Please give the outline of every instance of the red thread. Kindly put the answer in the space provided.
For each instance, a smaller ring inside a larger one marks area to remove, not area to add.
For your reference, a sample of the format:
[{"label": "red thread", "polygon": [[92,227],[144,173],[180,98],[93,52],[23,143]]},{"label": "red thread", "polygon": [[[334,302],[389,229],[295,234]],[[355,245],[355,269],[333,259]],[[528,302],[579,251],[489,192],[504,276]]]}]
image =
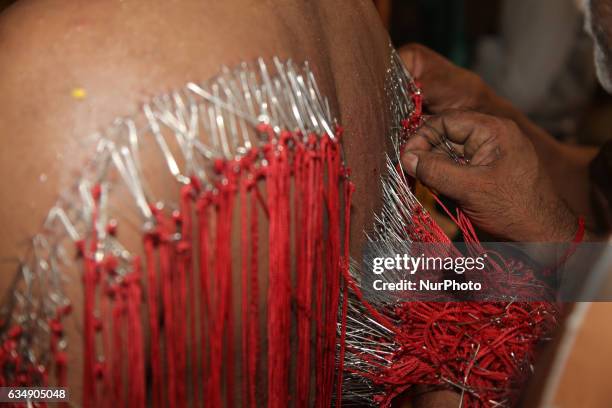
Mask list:
[{"label": "red thread", "polygon": [[250,217],[251,225],[250,229],[251,235],[251,247],[250,278],[251,289],[250,300],[249,339],[248,374],[249,380],[249,406],[253,407],[257,407],[257,397],[256,393],[257,381],[258,357],[260,352],[259,341],[259,260],[258,252],[259,250],[259,218],[258,203],[253,193],[257,187],[251,189],[250,200],[251,204],[250,213]]},{"label": "red thread", "polygon": [[144,246],[147,275],[147,299],[149,318],[150,342],[150,362],[152,394],[152,404],[153,408],[160,408],[162,405],[162,373],[160,340],[159,317],[159,313],[157,300],[159,288],[157,277],[155,250],[159,242],[159,237],[154,233],[146,233],[144,241]]},{"label": "red thread", "polygon": [[[118,406],[183,408],[203,390],[202,398],[209,406],[236,406],[237,377],[234,348],[239,344],[241,361],[240,402],[254,408],[267,399],[269,407],[310,406],[314,389],[317,407],[329,406],[333,399],[335,383],[340,398],[345,348],[342,344],[340,361],[336,362],[336,350],[345,337],[348,289],[352,284],[341,275],[348,275],[350,205],[352,189],[342,162],[339,143],[343,129],[338,128],[334,138],[283,131],[278,140],[270,127],[262,126],[260,130],[271,138],[261,153],[266,157],[266,166],[254,165],[255,149],[239,162],[218,160],[215,164],[220,180],[213,190],[203,190],[195,178],[181,190],[180,209],[168,215],[162,208],[151,207],[156,226],[143,235],[144,266],[137,256],[130,262],[105,251],[105,242],[99,243],[96,230],[98,218],[97,201],[103,192],[98,185],[91,192],[95,203],[87,236],[76,244],[78,256],[83,260],[84,298],[84,407]],[[59,316],[50,320],[57,380],[59,384],[65,383],[66,354],[57,350],[57,342],[63,331]],[[235,199],[239,201],[240,268],[232,249]],[[267,315],[260,315],[260,272],[268,274]],[[263,373],[260,326],[264,322],[266,326],[267,348],[267,372]],[[266,245],[260,248],[260,210],[269,221]],[[36,375],[46,382],[46,371],[29,372],[15,378],[15,383],[28,383]],[[3,351],[0,355],[0,363],[22,367],[24,363],[18,356],[14,358]],[[118,239],[115,222],[105,226],[108,239]],[[148,316],[143,316],[141,279],[145,282]],[[150,352],[145,355],[143,324],[148,325]],[[233,291],[233,270],[240,272],[240,292]],[[297,343],[291,344],[292,316],[296,318]],[[17,349],[16,340],[8,339],[2,350]],[[340,338],[336,335],[339,309],[342,313]],[[260,259],[268,259],[268,270],[260,271]],[[291,396],[290,379],[295,379],[297,395]],[[236,316],[243,325],[239,333],[234,332]],[[265,182],[265,198],[257,183],[260,179]],[[290,355],[295,346],[297,364],[293,364]],[[268,387],[267,395],[257,386],[266,382]],[[149,361],[150,375],[145,374],[145,358]],[[194,384],[199,375],[203,375],[203,385]],[[240,303],[232,301],[236,293],[241,295]],[[150,378],[151,390],[147,390],[146,378]],[[311,379],[313,370],[316,374],[314,387]],[[258,381],[264,373],[268,381]],[[103,358],[98,361],[98,346]],[[193,218],[193,201],[197,220]]]},{"label": "red thread", "polygon": [[209,233],[208,216],[210,200],[207,194],[203,194],[197,201],[198,229],[199,233],[199,266],[200,292],[200,320],[201,318],[200,330],[202,342],[201,347],[202,352],[201,357],[201,363],[203,375],[203,381],[202,388],[204,393],[203,400],[210,396],[210,388],[207,380],[210,375],[210,367],[208,363],[208,357],[205,348],[209,342],[207,334],[211,332],[207,324],[211,318],[211,310],[209,288],[209,283],[210,279],[209,274]]},{"label": "red thread", "polygon": [[141,290],[140,286],[141,272],[141,265],[139,257],[135,257],[133,261],[133,271],[125,277],[126,281],[125,283],[127,295],[127,319],[128,337],[129,345],[128,349],[129,353],[128,381],[129,385],[128,400],[129,402],[127,406],[131,408],[144,408],[146,404],[145,371],[144,348],[144,340],[142,332],[141,311],[140,312],[141,300]]},{"label": "red thread", "polygon": [[100,194],[100,186],[96,185],[91,192],[94,202],[91,219],[91,236],[88,249],[84,240],[77,242],[77,250],[83,256],[84,268],[84,328],[84,344],[83,401],[84,408],[95,407],[96,405],[97,397],[95,368],[96,358],[94,316],[96,289],[98,278],[98,263],[96,259],[98,244],[96,225],[97,221],[97,207]]},{"label": "red thread", "polygon": [[291,287],[289,274],[290,264],[288,255],[290,250],[289,213],[289,186],[290,170],[288,160],[287,149],[282,145],[275,149],[268,149],[267,156],[268,164],[266,177],[267,195],[267,202],[269,213],[269,281],[267,301],[268,311],[268,404],[269,408],[280,408],[285,407],[289,404],[288,387],[290,306],[290,299]]},{"label": "red thread", "polygon": [[[336,395],[337,406],[340,408],[342,403],[342,390],[344,367],[344,363],[346,348],[346,329],[348,309],[348,282],[343,278],[342,304],[341,325],[340,351],[338,368],[337,389],[337,397]],[[353,193],[355,188],[353,184],[349,181],[345,179],[344,183],[346,184],[344,198],[345,203],[344,218],[344,237],[343,244],[344,254],[342,262],[343,273],[343,277],[349,274],[350,258],[349,252],[350,248],[350,213]]]},{"label": "red thread", "polygon": [[249,406],[249,383],[252,379],[249,374],[249,337],[253,334],[248,332],[250,327],[249,320],[249,290],[248,286],[249,280],[249,267],[248,258],[250,245],[249,244],[249,234],[247,188],[247,180],[242,178],[240,182],[240,221],[241,231],[240,244],[242,256],[241,261],[241,324],[242,334],[241,338],[242,366],[242,383],[241,387],[242,393],[242,405]]},{"label": "red thread", "polygon": [[173,288],[174,284],[173,273],[173,248],[169,240],[171,231],[168,225],[166,218],[159,212],[157,216],[159,240],[159,255],[160,275],[163,309],[164,337],[166,363],[167,395],[168,407],[175,408],[178,404],[179,395],[177,382],[180,381],[180,375],[177,371],[177,353],[176,349],[177,345],[176,340],[177,335],[173,301]]},{"label": "red thread", "polygon": [[295,242],[297,286],[296,291],[298,309],[297,310],[297,333],[298,339],[296,368],[297,366],[296,381],[296,407],[307,407],[309,402],[311,367],[310,361],[311,339],[312,300],[312,283],[313,279],[312,260],[313,219],[316,215],[313,211],[312,201],[314,196],[312,189],[315,166],[313,162],[314,155],[300,145],[297,148],[294,167],[296,189],[294,201],[294,207],[296,211],[296,236],[304,238],[299,242]]}]

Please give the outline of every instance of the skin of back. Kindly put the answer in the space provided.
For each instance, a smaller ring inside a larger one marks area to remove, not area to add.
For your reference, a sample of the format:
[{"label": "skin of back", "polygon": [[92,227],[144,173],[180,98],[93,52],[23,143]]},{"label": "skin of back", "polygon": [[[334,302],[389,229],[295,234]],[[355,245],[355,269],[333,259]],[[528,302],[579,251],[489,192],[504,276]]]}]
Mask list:
[{"label": "skin of back", "polygon": [[[0,210],[0,294],[7,295],[17,271],[18,257],[24,255],[27,239],[40,231],[46,214],[62,189],[74,182],[75,171],[91,151],[85,148],[88,138],[118,117],[131,115],[153,96],[179,87],[190,81],[203,81],[216,74],[222,65],[233,66],[243,61],[275,56],[310,62],[322,91],[345,130],[343,146],[356,188],[352,213],[351,254],[359,256],[364,228],[372,224],[372,216],[380,204],[379,181],[384,164],[388,110],[384,89],[385,72],[389,61],[388,38],[371,1],[301,0],[256,1],[252,0],[205,1],[197,0],[165,1],[97,1],[24,0],[16,3],[0,14],[0,133],[2,147],[0,151],[0,192],[2,203]],[[82,288],[79,270],[70,272],[67,294],[76,307],[66,323],[66,333],[69,344],[69,382],[72,401],[81,401]],[[158,155],[144,155],[144,173],[156,176],[151,188],[159,200],[176,201],[178,189]],[[120,229],[129,249],[139,251],[142,238],[135,219],[118,221],[133,226]],[[126,204],[119,200],[112,204],[120,208]]]}]

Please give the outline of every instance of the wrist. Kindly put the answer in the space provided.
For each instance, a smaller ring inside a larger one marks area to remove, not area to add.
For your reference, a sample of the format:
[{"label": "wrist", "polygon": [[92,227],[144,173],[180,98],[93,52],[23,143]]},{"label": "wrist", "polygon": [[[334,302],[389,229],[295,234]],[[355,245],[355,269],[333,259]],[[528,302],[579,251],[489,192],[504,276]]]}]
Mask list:
[{"label": "wrist", "polygon": [[575,238],[579,223],[579,217],[574,214],[562,199],[554,195],[551,200],[535,202],[530,205],[534,210],[526,221],[527,227],[524,231],[524,236],[520,239],[525,242],[540,242],[544,243],[549,242],[559,243],[570,242]]},{"label": "wrist", "polygon": [[532,231],[529,232],[527,242],[544,242],[563,243],[573,241],[578,230],[579,219],[572,213],[566,214],[562,217],[555,217],[555,221],[550,221],[539,225],[535,225]]},{"label": "wrist", "polygon": [[562,264],[574,253],[577,245],[587,239],[587,232],[585,229],[583,217],[572,217],[571,221],[562,226],[557,226],[554,228],[537,232],[528,240],[529,244],[525,246],[525,252],[529,255],[532,260],[536,261],[539,265],[544,266],[549,270],[555,269]]}]

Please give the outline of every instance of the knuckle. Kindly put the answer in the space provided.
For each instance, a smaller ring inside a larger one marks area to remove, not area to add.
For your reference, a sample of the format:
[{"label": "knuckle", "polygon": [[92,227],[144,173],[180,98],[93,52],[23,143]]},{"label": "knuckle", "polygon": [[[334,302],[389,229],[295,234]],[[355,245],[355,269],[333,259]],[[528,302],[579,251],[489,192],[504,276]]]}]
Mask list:
[{"label": "knuckle", "polygon": [[503,121],[505,120],[505,119],[491,115],[486,114],[482,113],[478,113],[480,119],[483,124],[488,127],[492,129],[497,129],[495,130],[501,129],[505,126]]},{"label": "knuckle", "polygon": [[519,128],[515,121],[507,118],[498,118],[500,121],[503,127],[505,127],[510,132],[515,134],[520,132]]},{"label": "knuckle", "polygon": [[495,133],[499,138],[501,140],[507,140],[510,138],[515,138],[516,134],[520,134],[520,130],[514,121],[506,118],[496,117],[490,116],[488,120],[488,125],[491,131]]},{"label": "knuckle", "polygon": [[448,111],[448,118],[455,121],[460,122],[468,122],[486,126],[490,124],[493,117],[470,109],[453,109]]},{"label": "knuckle", "polygon": [[470,111],[463,109],[457,107],[448,109],[441,113],[438,118],[442,125],[453,127],[453,125],[460,124],[470,121]]}]

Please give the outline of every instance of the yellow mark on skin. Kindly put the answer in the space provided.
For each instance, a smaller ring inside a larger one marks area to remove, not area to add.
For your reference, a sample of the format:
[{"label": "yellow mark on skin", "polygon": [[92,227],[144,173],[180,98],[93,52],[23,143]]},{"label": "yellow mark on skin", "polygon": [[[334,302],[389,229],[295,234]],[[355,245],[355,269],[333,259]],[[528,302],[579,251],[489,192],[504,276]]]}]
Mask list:
[{"label": "yellow mark on skin", "polygon": [[87,93],[85,90],[85,89],[78,87],[79,88],[74,88],[71,92],[71,96],[76,100],[82,100],[86,98],[87,94]]}]

